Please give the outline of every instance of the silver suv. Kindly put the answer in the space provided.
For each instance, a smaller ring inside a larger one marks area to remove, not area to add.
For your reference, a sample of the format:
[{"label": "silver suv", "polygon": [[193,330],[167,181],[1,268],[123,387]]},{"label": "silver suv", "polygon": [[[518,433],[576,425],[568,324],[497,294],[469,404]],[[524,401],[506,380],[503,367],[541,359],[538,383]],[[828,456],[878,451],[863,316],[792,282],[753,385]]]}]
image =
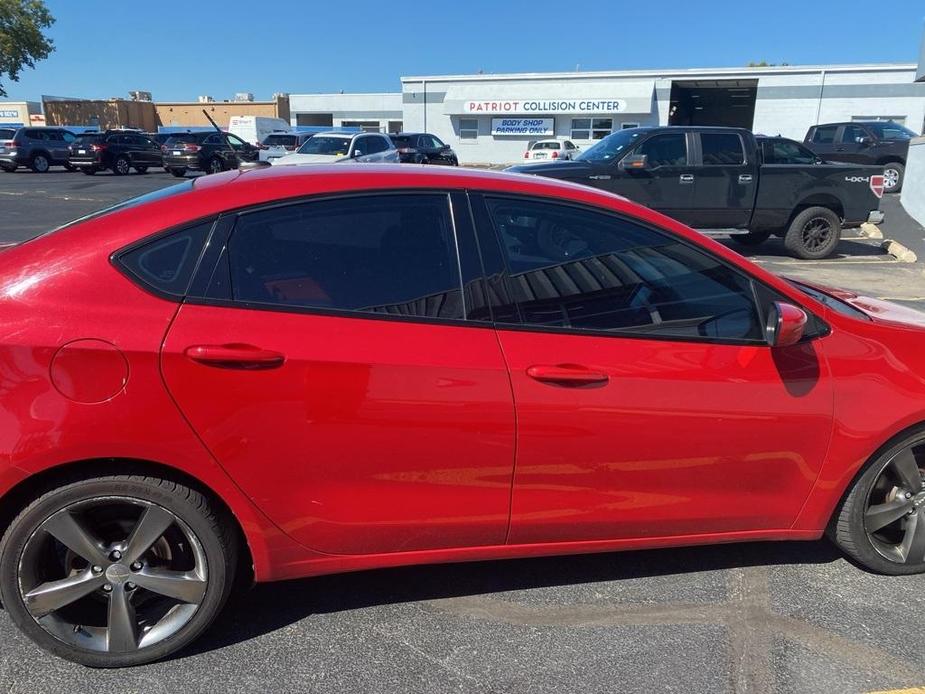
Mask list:
[{"label": "silver suv", "polygon": [[71,171],[75,169],[68,163],[69,147],[77,138],[74,134],[62,128],[52,127],[24,127],[18,129],[11,139],[0,140],[0,169],[9,172],[15,171],[19,166],[30,167],[35,173],[46,173],[53,165],[60,165]]}]

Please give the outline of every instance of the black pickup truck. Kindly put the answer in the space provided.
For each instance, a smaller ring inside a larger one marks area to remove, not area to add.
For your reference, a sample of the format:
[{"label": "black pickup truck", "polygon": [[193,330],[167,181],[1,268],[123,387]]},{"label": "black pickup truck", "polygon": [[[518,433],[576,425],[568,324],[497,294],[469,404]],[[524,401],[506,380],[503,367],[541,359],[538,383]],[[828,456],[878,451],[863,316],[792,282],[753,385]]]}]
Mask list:
[{"label": "black pickup truck", "polygon": [[817,259],[830,255],[838,244],[842,229],[882,220],[879,204],[883,191],[882,167],[877,167],[825,162],[797,142],[781,138],[758,138],[745,129],[730,128],[671,126],[624,129],[607,136],[573,160],[510,167],[508,171],[534,174],[587,184],[622,195],[699,229],[748,230],[731,237],[746,246],[761,243],[773,234],[782,236],[789,251],[798,258]]}]

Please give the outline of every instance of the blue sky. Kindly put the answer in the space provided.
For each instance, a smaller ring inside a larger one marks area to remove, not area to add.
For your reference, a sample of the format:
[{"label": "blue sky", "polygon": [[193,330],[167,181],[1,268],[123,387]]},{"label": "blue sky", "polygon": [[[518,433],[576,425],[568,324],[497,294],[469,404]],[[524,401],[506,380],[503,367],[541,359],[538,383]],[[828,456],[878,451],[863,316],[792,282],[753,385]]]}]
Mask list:
[{"label": "blue sky", "polygon": [[548,2],[544,0],[460,0],[426,3],[245,1],[235,0],[144,3],[142,12],[134,2],[51,0],[46,3],[58,20],[50,32],[58,48],[49,59],[22,74],[19,84],[3,80],[11,99],[37,99],[43,94],[92,98],[124,97],[133,89],[151,90],[156,100],[194,100],[200,93],[228,99],[237,91],[252,91],[257,98],[269,98],[273,92],[399,91],[399,75],[588,70],[737,66],[760,60],[800,64],[916,61],[925,21],[923,0],[779,0],[773,3],[676,1]]}]

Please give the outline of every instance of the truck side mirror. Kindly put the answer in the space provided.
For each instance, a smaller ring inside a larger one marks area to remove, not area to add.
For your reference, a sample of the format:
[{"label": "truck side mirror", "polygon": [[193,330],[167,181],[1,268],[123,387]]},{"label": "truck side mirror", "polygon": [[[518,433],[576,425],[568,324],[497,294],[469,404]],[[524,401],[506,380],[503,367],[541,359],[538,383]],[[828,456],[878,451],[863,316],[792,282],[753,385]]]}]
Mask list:
[{"label": "truck side mirror", "polygon": [[647,155],[641,154],[631,154],[621,159],[620,166],[625,170],[644,170],[649,168],[647,157]]}]

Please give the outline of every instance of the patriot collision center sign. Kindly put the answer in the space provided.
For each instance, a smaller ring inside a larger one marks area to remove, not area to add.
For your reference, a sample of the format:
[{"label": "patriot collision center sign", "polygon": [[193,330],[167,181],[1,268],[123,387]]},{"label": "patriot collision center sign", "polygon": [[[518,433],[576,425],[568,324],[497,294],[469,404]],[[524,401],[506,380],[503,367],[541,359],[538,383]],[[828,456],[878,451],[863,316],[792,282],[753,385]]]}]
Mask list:
[{"label": "patriot collision center sign", "polygon": [[491,135],[496,136],[552,136],[554,132],[554,118],[491,118]]},{"label": "patriot collision center sign", "polygon": [[465,113],[486,114],[523,113],[550,114],[557,113],[615,113],[625,111],[627,102],[619,99],[587,99],[549,100],[538,100],[468,101],[464,103]]}]

